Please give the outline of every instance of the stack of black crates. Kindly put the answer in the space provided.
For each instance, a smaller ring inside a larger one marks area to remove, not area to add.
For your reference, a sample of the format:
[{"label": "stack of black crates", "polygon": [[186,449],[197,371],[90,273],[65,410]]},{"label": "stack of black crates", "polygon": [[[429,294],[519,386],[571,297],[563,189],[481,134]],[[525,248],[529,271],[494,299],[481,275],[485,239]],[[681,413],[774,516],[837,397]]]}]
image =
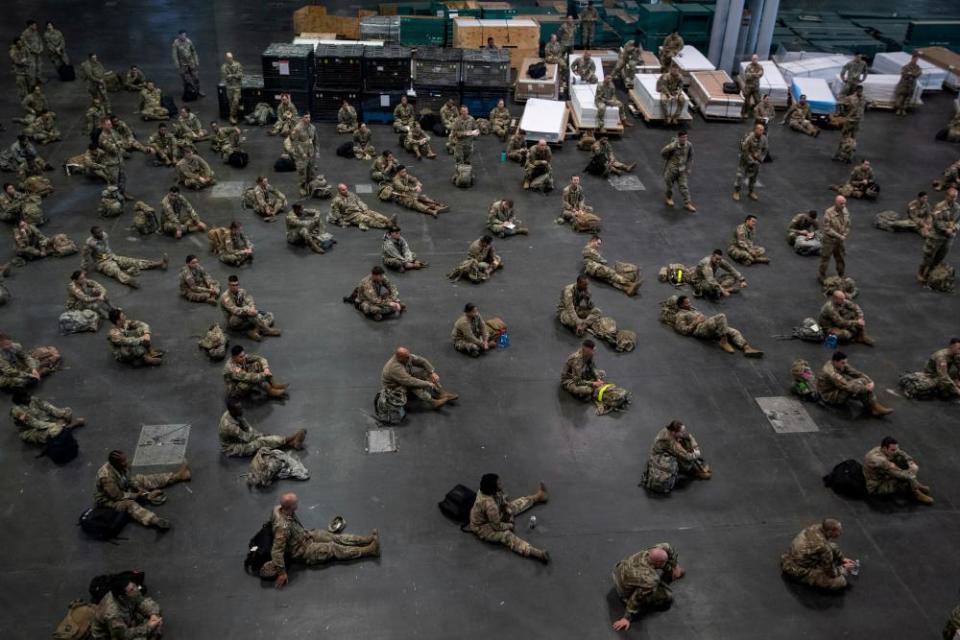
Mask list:
[{"label": "stack of black crates", "polygon": [[314,55],[314,82],[313,86],[311,114],[313,120],[324,122],[335,122],[342,103],[345,99],[357,110],[358,118],[362,118],[361,99],[363,45],[318,45]]},{"label": "stack of black crates", "polygon": [[417,95],[418,112],[423,113],[428,110],[434,114],[439,114],[440,109],[449,98],[459,105],[461,100],[460,81],[463,53],[463,49],[428,46],[417,47],[413,56],[414,78],[414,89]]},{"label": "stack of black crates", "polygon": [[313,84],[314,68],[314,55],[313,46],[308,44],[272,43],[262,54],[264,101],[276,107],[283,93],[290,94],[291,100],[301,114],[311,111],[311,91]]},{"label": "stack of black crates", "polygon": [[510,55],[507,49],[485,49],[467,49],[463,51],[462,74],[462,104],[468,107],[470,114],[475,117],[487,117],[500,99],[507,103],[510,95]]},{"label": "stack of black crates", "polygon": [[[252,113],[258,102],[271,102],[266,97],[264,85],[264,76],[256,74],[244,74],[241,83],[241,98],[242,114],[245,115]],[[218,101],[220,118],[225,119],[229,117],[229,105],[226,93],[226,88],[224,83],[220,82],[218,86]]]},{"label": "stack of black crates", "polygon": [[[386,45],[384,46],[365,46],[363,53],[363,82],[362,109],[365,122],[390,123],[393,119],[393,111],[403,96],[407,94],[411,84],[411,68],[412,48],[399,45]],[[414,101],[408,96],[408,100]]]}]

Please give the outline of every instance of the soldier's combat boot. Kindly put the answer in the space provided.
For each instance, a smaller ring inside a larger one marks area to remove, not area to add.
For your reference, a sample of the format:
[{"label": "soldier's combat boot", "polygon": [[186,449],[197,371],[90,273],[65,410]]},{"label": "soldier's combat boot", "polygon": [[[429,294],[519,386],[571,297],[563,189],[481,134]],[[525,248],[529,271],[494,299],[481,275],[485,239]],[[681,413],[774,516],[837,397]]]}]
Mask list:
[{"label": "soldier's combat boot", "polygon": [[530,551],[529,556],[539,561],[544,564],[548,564],[550,561],[550,557],[547,551],[543,550],[533,547],[532,546]]},{"label": "soldier's combat boot", "polygon": [[925,493],[919,490],[915,490],[913,493],[913,498],[918,502],[929,505],[934,503],[934,499]]},{"label": "soldier's combat boot", "polygon": [[528,235],[529,231],[527,227],[517,227],[515,230],[515,234],[520,235]]},{"label": "soldier's combat boot", "polygon": [[770,264],[770,258],[764,255],[753,258],[753,262],[757,263],[758,264]]},{"label": "soldier's combat boot", "polygon": [[142,357],[142,361],[149,366],[160,366],[163,362],[162,357],[154,356],[147,354]]},{"label": "soldier's combat boot", "polygon": [[174,473],[174,481],[181,482],[189,482],[192,477],[192,473],[187,464],[185,463]]},{"label": "soldier's combat boot", "polygon": [[692,213],[697,211],[696,207],[691,203],[689,202],[684,205],[685,209]]},{"label": "soldier's combat boot", "polygon": [[534,501],[538,503],[545,503],[548,501],[549,497],[546,486],[543,482],[539,482],[539,487],[537,493],[533,497]]},{"label": "soldier's combat boot", "polygon": [[733,195],[732,196],[733,200],[738,202],[741,200],[741,196],[740,191],[734,191]]},{"label": "soldier's combat boot", "polygon": [[874,340],[863,331],[859,336],[857,341],[865,345],[870,346],[874,346]]},{"label": "soldier's combat boot", "polygon": [[735,353],[735,349],[730,343],[726,336],[723,336],[719,341],[719,345],[721,349],[728,353]]},{"label": "soldier's combat boot", "polygon": [[530,181],[528,180],[524,180],[523,184],[523,188],[524,190],[528,190],[530,187]]},{"label": "soldier's combat boot", "polygon": [[257,329],[250,329],[245,335],[250,339],[258,342],[262,341],[262,336]]},{"label": "soldier's combat boot", "polygon": [[882,417],[890,414],[894,412],[894,410],[879,403],[879,401],[874,401],[869,407],[870,414],[874,417]]},{"label": "soldier's combat boot", "polygon": [[671,196],[670,197],[669,195],[665,197],[665,204],[669,207],[674,207],[674,201]]},{"label": "soldier's combat boot", "polygon": [[758,194],[754,191],[750,191],[748,194],[748,198],[755,201],[759,200],[759,198]]},{"label": "soldier's combat boot", "polygon": [[626,295],[631,297],[636,296],[641,285],[641,282],[638,281],[631,284],[627,287],[625,291]]},{"label": "soldier's combat boot", "polygon": [[702,466],[704,467],[699,468],[695,474],[696,477],[701,480],[707,480],[711,479],[712,475],[712,470],[706,465]]},{"label": "soldier's combat boot", "polygon": [[924,493],[928,494],[929,495],[931,490],[929,486],[917,483],[917,489]]},{"label": "soldier's combat boot", "polygon": [[278,399],[287,397],[287,393],[286,390],[271,386],[266,388],[266,392],[267,396],[274,399]]},{"label": "soldier's combat boot", "polygon": [[362,548],[363,556],[380,557],[380,548],[379,535],[376,529],[372,533],[374,540],[370,544]]},{"label": "soldier's combat boot", "polygon": [[164,253],[163,252],[162,257],[160,263],[160,268],[163,270],[167,270],[169,262],[168,254]]},{"label": "soldier's combat boot", "polygon": [[170,529],[172,525],[168,520],[160,517],[156,517],[150,525],[161,531],[166,531]]},{"label": "soldier's combat boot", "polygon": [[282,331],[273,327],[268,327],[261,330],[262,334],[267,336],[276,337],[282,335]]},{"label": "soldier's combat boot", "polygon": [[745,357],[750,358],[761,358],[764,356],[764,352],[760,350],[754,348],[747,343],[743,348],[743,353]]},{"label": "soldier's combat boot", "polygon": [[286,439],[285,444],[289,447],[298,450],[302,449],[306,435],[306,431],[304,429],[300,429]]}]

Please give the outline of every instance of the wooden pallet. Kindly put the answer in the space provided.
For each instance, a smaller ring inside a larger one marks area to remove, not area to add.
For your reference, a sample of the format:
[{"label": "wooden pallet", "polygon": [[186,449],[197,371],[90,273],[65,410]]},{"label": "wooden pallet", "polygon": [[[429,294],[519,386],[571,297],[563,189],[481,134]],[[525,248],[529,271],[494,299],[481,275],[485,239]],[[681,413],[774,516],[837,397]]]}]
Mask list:
[{"label": "wooden pallet", "polygon": [[[649,113],[643,104],[635,90],[630,90],[628,93],[631,103],[646,123],[655,122],[663,122],[664,118],[660,116]],[[684,121],[692,121],[692,117],[688,111],[686,114],[679,117],[679,120]]]},{"label": "wooden pallet", "polygon": [[[587,132],[593,133],[599,129],[595,126],[588,126],[581,122],[572,106],[572,102],[567,101],[567,113],[569,116],[570,122],[576,132],[580,135]],[[615,127],[609,127],[605,129],[605,135],[615,135],[613,136],[623,135],[624,131],[624,126],[620,124]]]}]

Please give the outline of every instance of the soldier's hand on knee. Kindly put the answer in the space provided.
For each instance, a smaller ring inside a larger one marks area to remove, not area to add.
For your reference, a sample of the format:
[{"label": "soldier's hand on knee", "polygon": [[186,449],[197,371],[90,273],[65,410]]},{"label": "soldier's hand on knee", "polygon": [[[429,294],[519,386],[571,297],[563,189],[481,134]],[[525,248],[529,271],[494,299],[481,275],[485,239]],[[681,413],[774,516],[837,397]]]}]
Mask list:
[{"label": "soldier's hand on knee", "polygon": [[276,589],[282,589],[284,585],[288,583],[288,577],[286,573],[281,573],[275,578],[274,583]]}]

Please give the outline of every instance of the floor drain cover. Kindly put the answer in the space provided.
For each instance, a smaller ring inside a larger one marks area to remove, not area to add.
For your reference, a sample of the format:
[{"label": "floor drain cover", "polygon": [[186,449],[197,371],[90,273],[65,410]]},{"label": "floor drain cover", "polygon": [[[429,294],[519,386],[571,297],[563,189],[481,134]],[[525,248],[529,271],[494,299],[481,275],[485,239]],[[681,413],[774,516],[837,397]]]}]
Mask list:
[{"label": "floor drain cover", "polygon": [[380,453],[397,452],[396,436],[393,429],[375,429],[367,432],[367,453]]},{"label": "floor drain cover", "polygon": [[164,424],[160,425],[143,425],[140,436],[134,456],[132,467],[137,468],[150,468],[150,472],[157,472],[159,467],[168,467],[172,470],[180,466],[184,461],[191,428],[190,424]]},{"label": "floor drain cover", "polygon": [[210,197],[215,198],[240,198],[247,183],[243,181],[227,181],[225,182],[219,182],[212,187],[211,186]]},{"label": "floor drain cover", "polygon": [[789,433],[818,432],[819,428],[809,415],[801,402],[789,397],[778,396],[780,397],[759,397],[755,399],[767,418],[776,433]]},{"label": "floor drain cover", "polygon": [[373,192],[373,185],[369,183],[359,184],[355,185],[355,193],[360,194],[369,194]]},{"label": "floor drain cover", "polygon": [[636,175],[626,174],[624,175],[608,177],[608,181],[617,191],[644,191],[646,188]]}]

